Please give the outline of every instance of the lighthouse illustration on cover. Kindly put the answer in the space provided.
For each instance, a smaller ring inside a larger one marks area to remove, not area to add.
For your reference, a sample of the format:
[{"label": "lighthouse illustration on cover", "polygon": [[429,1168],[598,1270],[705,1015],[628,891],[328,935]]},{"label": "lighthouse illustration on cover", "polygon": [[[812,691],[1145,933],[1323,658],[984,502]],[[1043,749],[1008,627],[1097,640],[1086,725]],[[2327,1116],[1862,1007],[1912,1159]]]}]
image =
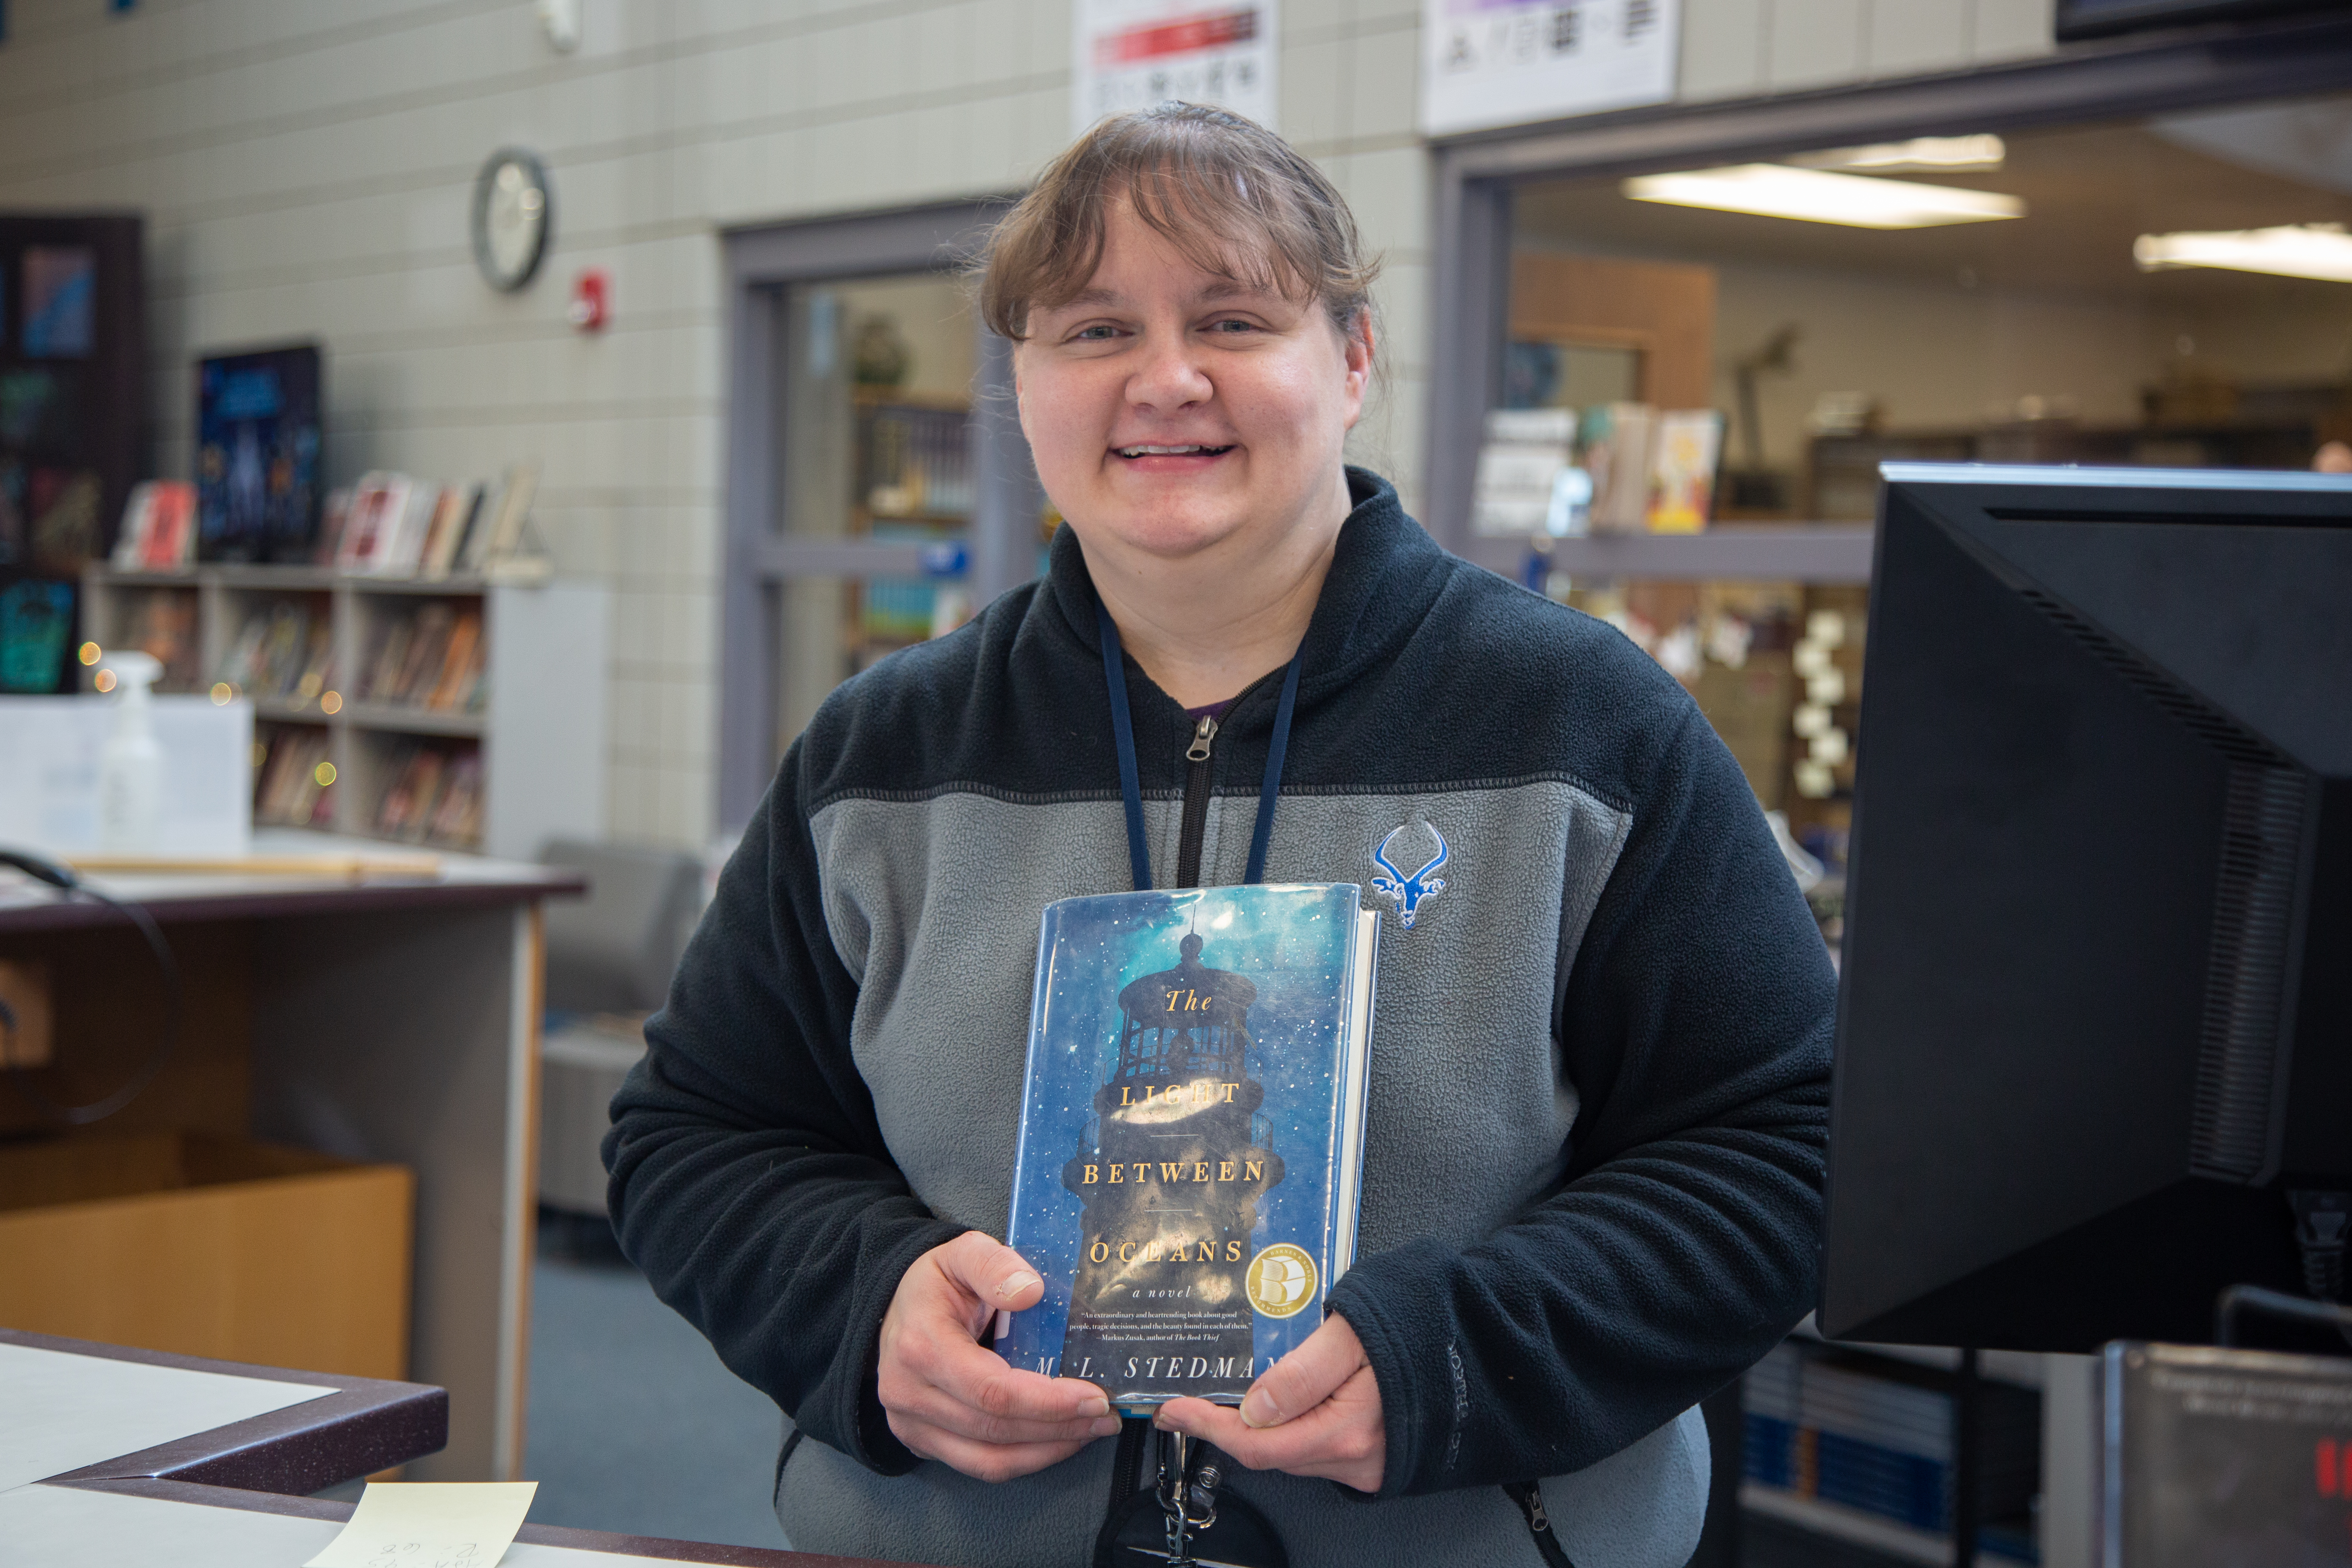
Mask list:
[{"label": "lighthouse illustration on cover", "polygon": [[[1087,1247],[1078,1267],[1062,1360],[1065,1375],[1086,1377],[1118,1363],[1135,1343],[1148,1343],[1188,1367],[1204,1361],[1203,1378],[1255,1358],[1255,1327],[1247,1284],[1259,1199],[1283,1178],[1285,1168],[1260,1108],[1265,1088],[1248,1076],[1248,1014],[1257,988],[1243,975],[1206,966],[1202,936],[1187,932],[1175,967],[1138,979],[1120,990],[1118,1056],[1111,1076],[1095,1096],[1095,1146],[1082,1146],[1063,1169],[1062,1184],[1081,1200]],[[1280,1306],[1304,1306],[1304,1272],[1281,1276]],[[1166,1378],[1171,1389],[1197,1379]]]},{"label": "lighthouse illustration on cover", "polygon": [[1378,917],[1361,910],[1360,889],[1342,884],[1144,892],[1065,900],[1045,910],[1009,1241],[1049,1282],[1045,1302],[1001,1321],[995,1347],[1015,1366],[1099,1383],[1122,1409],[1148,1409],[1180,1394],[1237,1402],[1255,1375],[1320,1322],[1319,1304],[1352,1252]]}]

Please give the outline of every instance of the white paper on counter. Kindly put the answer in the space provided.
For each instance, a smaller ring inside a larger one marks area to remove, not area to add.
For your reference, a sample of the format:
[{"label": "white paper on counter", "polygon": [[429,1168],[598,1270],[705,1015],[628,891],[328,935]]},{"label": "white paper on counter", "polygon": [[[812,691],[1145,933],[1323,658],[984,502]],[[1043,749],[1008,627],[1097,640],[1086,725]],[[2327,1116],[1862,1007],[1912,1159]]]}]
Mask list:
[{"label": "white paper on counter", "polygon": [[353,1513],[333,1542],[303,1564],[303,1568],[492,1568],[510,1546],[527,1516],[538,1482],[368,1483]]}]

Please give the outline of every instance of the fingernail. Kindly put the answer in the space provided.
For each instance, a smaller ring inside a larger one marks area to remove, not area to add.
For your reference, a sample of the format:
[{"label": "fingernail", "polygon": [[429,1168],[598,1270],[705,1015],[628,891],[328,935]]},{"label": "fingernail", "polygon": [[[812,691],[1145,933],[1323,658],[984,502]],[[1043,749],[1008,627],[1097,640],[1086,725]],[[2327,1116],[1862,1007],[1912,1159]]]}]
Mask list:
[{"label": "fingernail", "polygon": [[1043,1283],[1035,1273],[1024,1271],[1008,1278],[998,1286],[996,1293],[1000,1300],[1008,1300],[1031,1285]]},{"label": "fingernail", "polygon": [[1245,1396],[1240,1407],[1240,1414],[1244,1425],[1255,1429],[1279,1424],[1284,1418],[1272,1399],[1261,1390],[1253,1388]]},{"label": "fingernail", "polygon": [[1082,1408],[1081,1414],[1088,1415],[1100,1416],[1109,1415],[1109,1405],[1107,1397],[1097,1392]]},{"label": "fingernail", "polygon": [[1089,1429],[1092,1436],[1098,1437],[1116,1435],[1120,1429],[1121,1424],[1118,1419],[1112,1417],[1105,1417],[1093,1422]]}]

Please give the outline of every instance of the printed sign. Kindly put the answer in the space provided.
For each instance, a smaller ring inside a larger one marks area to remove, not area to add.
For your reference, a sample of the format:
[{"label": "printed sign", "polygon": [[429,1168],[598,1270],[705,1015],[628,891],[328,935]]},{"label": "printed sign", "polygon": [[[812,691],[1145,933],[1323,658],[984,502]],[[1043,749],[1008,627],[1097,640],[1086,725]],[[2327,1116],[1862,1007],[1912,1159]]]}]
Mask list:
[{"label": "printed sign", "polygon": [[1433,137],[1670,100],[1675,86],[1680,0],[1424,0],[1422,130]]},{"label": "printed sign", "polygon": [[1272,128],[1275,122],[1274,66],[1276,26],[1274,0],[1076,0],[1075,10],[1073,129],[1081,133],[1104,116],[1140,110],[1172,100],[1222,106]]}]

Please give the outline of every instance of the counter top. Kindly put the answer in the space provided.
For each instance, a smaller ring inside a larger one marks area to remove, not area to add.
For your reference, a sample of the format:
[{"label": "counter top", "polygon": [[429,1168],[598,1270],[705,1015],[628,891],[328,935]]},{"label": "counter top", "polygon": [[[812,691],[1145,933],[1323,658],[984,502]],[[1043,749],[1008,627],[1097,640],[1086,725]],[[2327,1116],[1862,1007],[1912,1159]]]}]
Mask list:
[{"label": "counter top", "polygon": [[[155,1426],[163,1404],[187,1430],[138,1449],[28,1481],[0,1473],[0,1539],[9,1542],[9,1568],[81,1568],[92,1562],[169,1561],[178,1568],[292,1568],[323,1549],[354,1506],[299,1494],[416,1458],[441,1447],[446,1431],[447,1395],[425,1385],[270,1369],[0,1330],[0,1346],[40,1354],[0,1357],[0,1406],[22,1405],[32,1382],[52,1399],[61,1387],[76,1386],[84,1405],[74,1412],[85,1445],[91,1431]],[[502,1568],[628,1568],[629,1564],[705,1563],[738,1568],[892,1568],[863,1560],[526,1524],[501,1561]]]},{"label": "counter top", "polygon": [[[207,921],[355,913],[404,909],[495,906],[583,893],[587,881],[573,869],[291,829],[271,829],[254,834],[251,851],[257,856],[289,857],[347,856],[395,863],[430,853],[439,861],[434,875],[420,876],[395,866],[391,874],[361,876],[257,875],[216,872],[89,875],[89,884],[118,900],[142,905],[161,925]],[[95,900],[68,896],[12,868],[0,868],[0,934],[118,924],[122,916]]]}]

